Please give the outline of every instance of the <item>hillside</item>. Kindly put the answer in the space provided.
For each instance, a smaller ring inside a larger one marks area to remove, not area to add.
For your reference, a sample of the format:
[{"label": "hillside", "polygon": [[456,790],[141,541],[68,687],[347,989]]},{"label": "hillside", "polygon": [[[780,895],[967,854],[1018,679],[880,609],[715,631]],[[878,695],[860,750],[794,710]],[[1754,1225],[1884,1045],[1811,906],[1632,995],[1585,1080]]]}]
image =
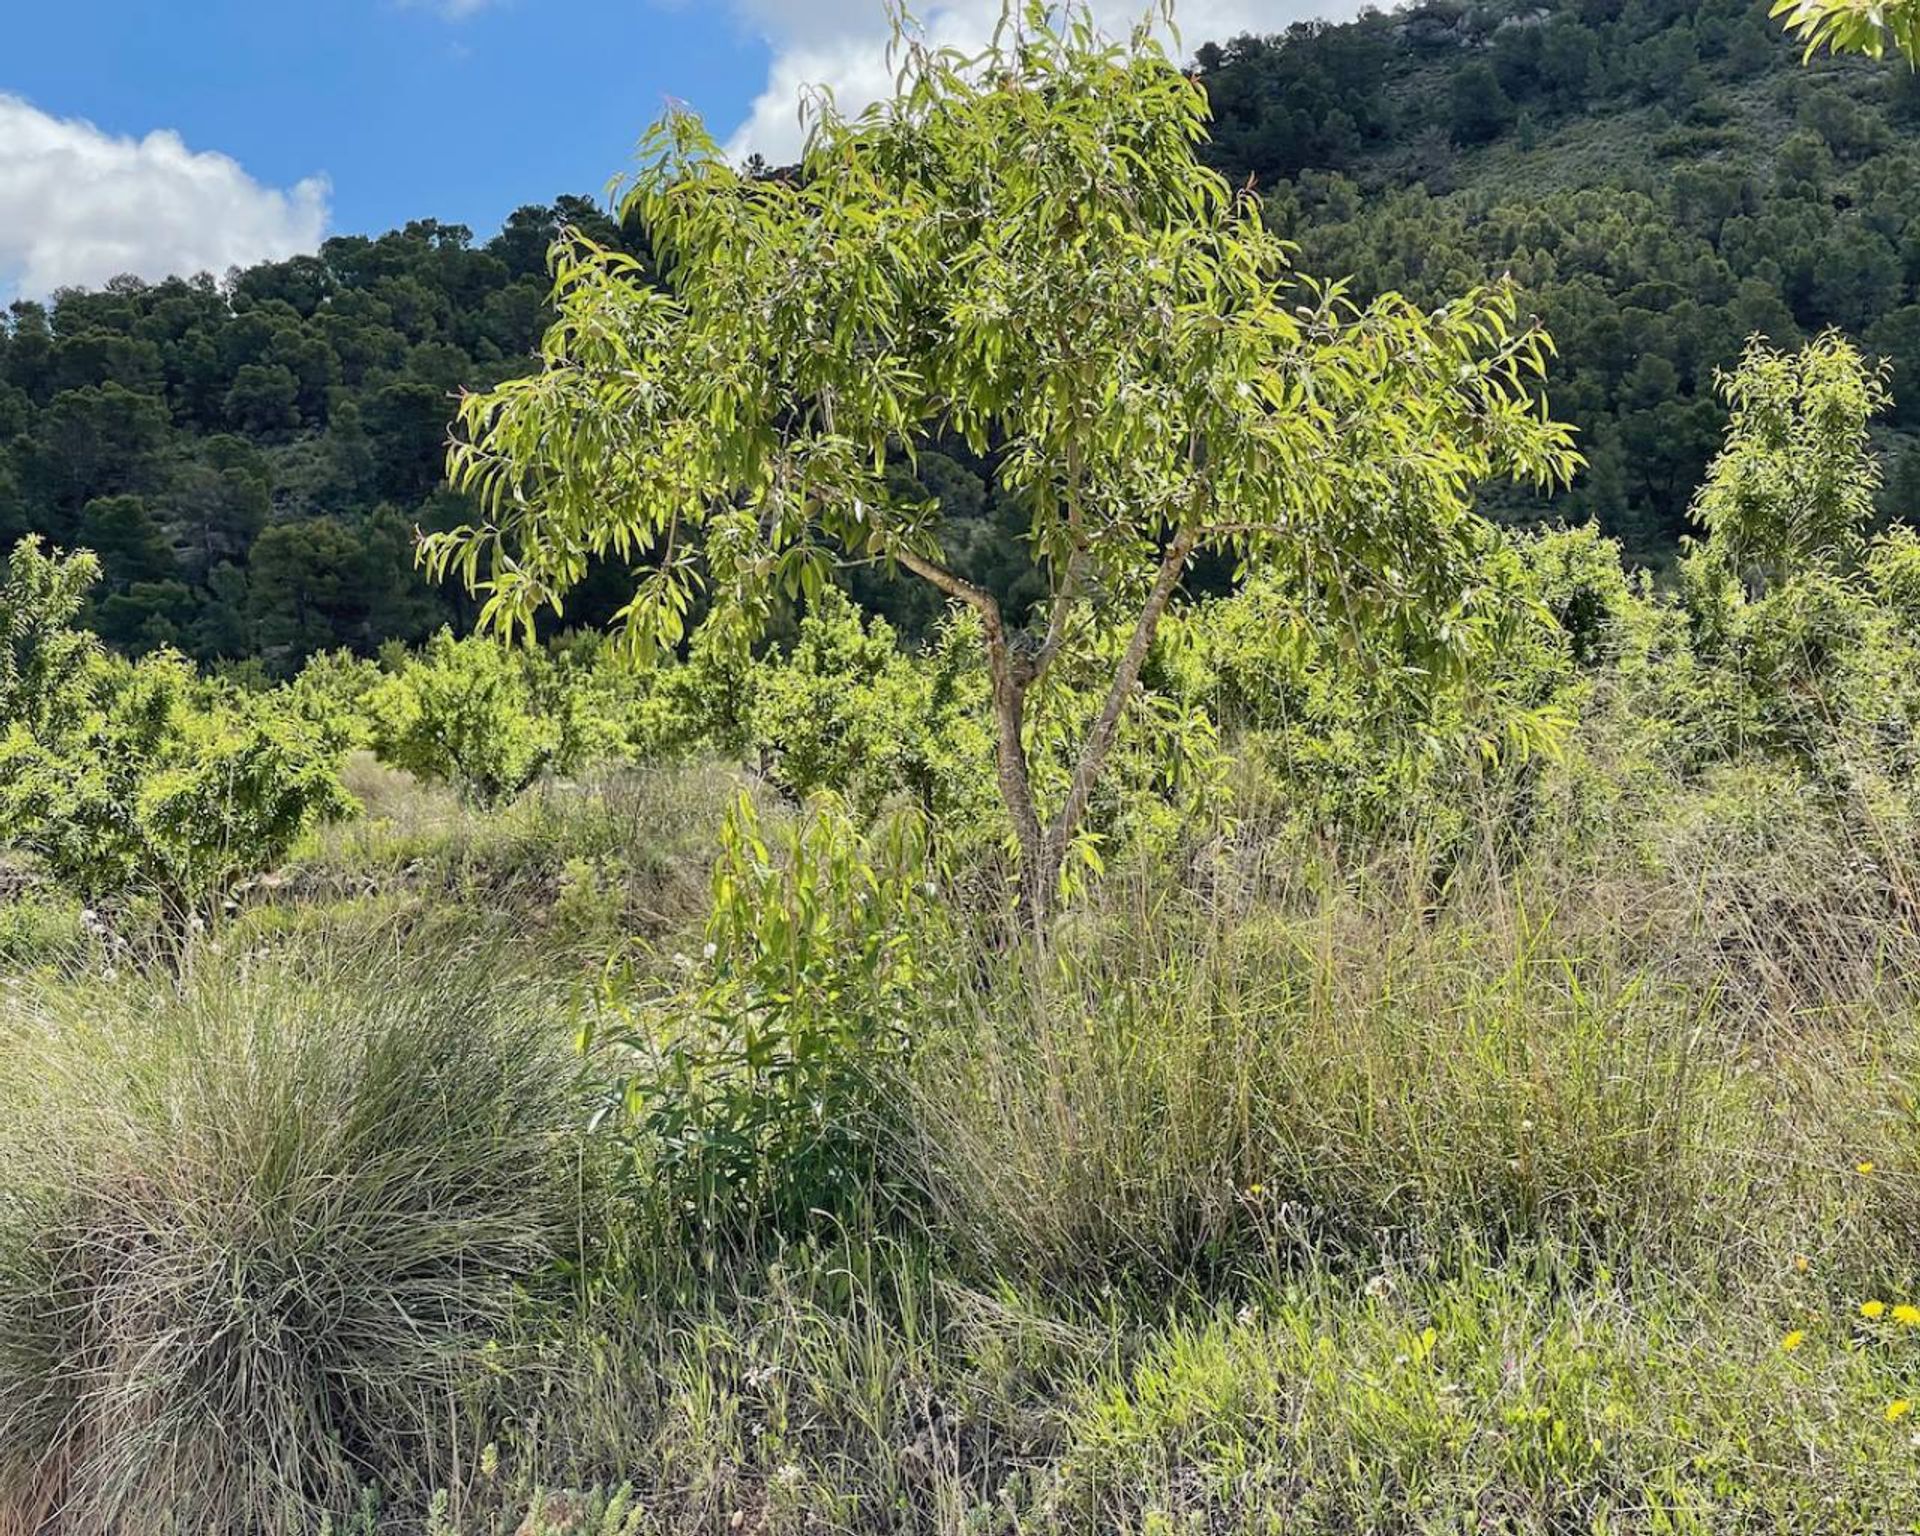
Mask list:
[{"label": "hillside", "polygon": [[1555,511],[1597,518],[1643,560],[1661,561],[1687,527],[1687,503],[1724,423],[1713,380],[1755,330],[1784,345],[1835,325],[1892,361],[1895,406],[1881,443],[1889,471],[1883,509],[1904,520],[1920,513],[1920,307],[1913,304],[1920,240],[1910,191],[1920,164],[1909,143],[1920,114],[1920,91],[1909,71],[1824,60],[1807,69],[1758,5],[1633,3],[1471,7],[1444,2],[1197,51],[1216,113],[1214,162],[1234,180],[1261,188],[1271,223],[1298,241],[1303,271],[1350,276],[1362,296],[1394,287],[1434,303],[1471,281],[1510,272],[1520,280],[1562,354],[1550,390],[1555,411],[1580,426],[1592,468]]},{"label": "hillside", "polygon": [[[1896,407],[1883,432],[1889,514],[1920,516],[1920,223],[1912,212],[1920,90],[1905,71],[1824,63],[1804,70],[1757,4],[1443,4],[1196,49],[1215,112],[1214,163],[1262,193],[1272,223],[1299,242],[1301,270],[1432,299],[1502,270],[1518,276],[1562,351],[1550,392],[1556,413],[1578,425],[1592,467],[1555,507],[1517,497],[1494,509],[1515,518],[1596,516],[1642,562],[1663,562],[1686,527],[1687,505],[1724,420],[1712,379],[1756,329],[1784,344],[1836,324],[1893,361]],[[460,501],[441,487],[441,448],[451,395],[522,369],[543,328],[547,241],[567,221],[620,237],[587,201],[520,210],[482,244],[466,228],[423,220],[377,238],[337,237],[309,256],[211,278],[112,285],[14,306],[0,331],[0,549],[27,531],[98,550],[106,570],[89,622],[120,650],[173,646],[204,662],[255,657],[285,673],[314,650],[416,640],[464,613],[412,570],[413,533],[458,519]],[[959,514],[957,564],[1017,602],[1024,560],[987,466],[959,452],[922,457],[919,480]],[[856,592],[910,634],[924,634],[935,608],[856,583]],[[621,589],[611,580],[571,613],[587,622],[611,612]]]},{"label": "hillside", "polygon": [[[1505,286],[1428,310],[1276,285],[1291,253],[1196,157],[1206,100],[1148,36],[1118,48],[1032,13],[971,69],[917,53],[881,118],[822,126],[809,181],[665,153],[639,179],[648,254],[680,261],[672,303],[629,251],[541,253],[579,204],[527,210],[493,241],[430,224],[231,279],[66,296],[8,334],[10,516],[101,549],[0,549],[0,1536],[1914,1536],[1920,1459],[1920,529],[1879,526],[1879,368],[1842,334],[1745,348],[1725,393],[1739,405],[1691,495],[1702,537],[1656,582],[1594,524],[1498,532],[1479,501],[1503,477],[1569,488],[1667,553],[1657,452],[1680,464],[1748,305],[1801,332],[1847,301],[1870,331],[1894,312],[1844,286],[1898,245],[1895,150],[1822,162],[1773,74],[1715,87],[1770,162],[1628,156],[1657,123],[1631,92],[1550,106],[1508,53],[1584,59],[1578,16],[1467,36],[1445,17],[1404,17],[1213,55],[1228,155],[1308,247],[1420,287],[1523,264],[1570,338],[1566,393],[1587,393],[1598,471],[1579,484],[1569,429],[1536,409],[1545,345]],[[448,391],[480,378],[451,458],[487,519],[424,548],[483,602],[489,632],[380,643],[457,614],[412,575],[410,536],[463,511],[437,484]],[[619,582],[590,555],[633,564],[615,630],[504,644],[555,608],[591,620]],[[1353,63],[1347,126],[1311,168],[1293,135],[1339,126],[1302,78]],[[1593,56],[1671,66],[1672,29],[1600,32]],[[1887,111],[1870,75],[1815,78],[1829,113],[1844,91]],[[1552,144],[1615,182],[1556,190]],[[929,594],[877,613],[890,563]],[[551,304],[539,373],[514,376]]]}]

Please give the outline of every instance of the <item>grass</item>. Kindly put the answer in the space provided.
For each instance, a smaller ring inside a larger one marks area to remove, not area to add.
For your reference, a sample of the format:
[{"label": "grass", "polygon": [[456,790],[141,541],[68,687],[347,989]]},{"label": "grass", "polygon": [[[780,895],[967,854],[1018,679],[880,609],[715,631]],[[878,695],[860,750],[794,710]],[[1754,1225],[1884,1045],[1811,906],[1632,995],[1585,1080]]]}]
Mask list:
[{"label": "grass", "polygon": [[542,783],[516,801],[492,813],[465,805],[452,794],[359,754],[349,762],[346,784],[363,808],[360,817],[321,830],[286,870],[264,880],[252,895],[267,906],[348,901],[370,895],[413,897],[420,905],[463,908],[514,919],[518,928],[552,939],[589,941],[603,951],[616,936],[668,933],[704,915],[710,837],[728,800],[744,786],[740,774],[716,764],[696,762],[663,771],[608,770],[573,781]]},{"label": "grass", "polygon": [[579,1245],[584,1205],[576,1064],[540,1020],[553,997],[502,976],[483,954],[447,946],[394,956],[310,937],[295,956],[271,949],[196,955],[190,972],[171,984],[140,977],[17,986],[0,998],[0,1075],[9,1112],[0,1140],[7,1181],[0,1213],[0,1529],[30,1531],[57,1506],[61,1531],[300,1532],[317,1510],[346,1508],[372,1483],[405,1500],[464,1476],[465,1427],[519,1389],[524,1368],[504,1346],[517,1316]]},{"label": "grass", "polygon": [[[0,1003],[0,1532],[198,1531],[590,1536],[722,1532],[1404,1533],[1409,1536],[1818,1532],[1862,1536],[1912,1529],[1920,1497],[1920,1332],[1893,1309],[1920,1303],[1920,939],[1903,917],[1904,842],[1739,770],[1616,803],[1581,845],[1517,857],[1491,827],[1441,890],[1422,857],[1334,862],[1258,823],[1207,846],[1205,871],[1115,870],[1044,956],[986,931],[950,975],[929,973],[915,1052],[888,1078],[868,1199],[715,1249],[621,1176],[583,1095],[612,1065],[573,1054],[584,966],[619,934],[634,965],[669,979],[688,950],[727,776],[697,765],[561,787],[486,817],[380,770],[359,769],[366,820],[328,833],[175,970],[64,944],[57,905],[12,919],[28,935]],[[593,900],[578,895],[581,862],[605,873]]]}]

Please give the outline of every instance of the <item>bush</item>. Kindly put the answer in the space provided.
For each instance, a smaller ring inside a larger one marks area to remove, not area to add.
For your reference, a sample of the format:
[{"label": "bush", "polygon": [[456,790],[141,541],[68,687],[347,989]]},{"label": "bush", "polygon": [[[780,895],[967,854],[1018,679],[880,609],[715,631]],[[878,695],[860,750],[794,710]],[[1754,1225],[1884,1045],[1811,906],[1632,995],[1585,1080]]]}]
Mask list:
[{"label": "bush", "polygon": [[69,626],[90,562],[48,560],[30,539],[15,550],[0,592],[0,624],[11,637],[0,686],[9,691],[15,714],[0,738],[0,837],[34,855],[49,876],[91,902],[119,905],[136,896],[152,897],[172,924],[216,903],[239,879],[279,863],[308,827],[351,808],[338,774],[346,740],[269,697],[237,693],[200,682],[184,659],[162,651],[131,664],[104,656]]},{"label": "bush", "polygon": [[383,759],[426,780],[450,784],[473,803],[488,808],[518,795],[559,760],[563,746],[560,722],[539,708],[526,656],[488,639],[458,639],[443,629],[398,671],[369,692],[366,707],[374,722],[374,745]]},{"label": "bush", "polygon": [[26,986],[0,995],[0,1084],[9,1107],[0,1150],[0,1528],[154,1532],[172,1536],[303,1536],[376,1484],[386,1504],[403,1509],[455,1474],[458,1445],[483,1443],[490,1413],[528,1383],[514,1354],[501,1347],[526,1296],[570,1249],[581,1215],[574,1069],[565,1050],[528,1019],[530,998],[458,951],[417,954],[406,964],[363,943],[224,961],[202,952],[179,985]]},{"label": "bush", "polygon": [[703,956],[670,991],[636,994],[617,980],[605,999],[618,1022],[608,1042],[623,1061],[610,1103],[623,1115],[641,1189],[678,1225],[700,1234],[765,1220],[778,1227],[801,1227],[815,1209],[846,1210],[861,1203],[872,1186],[879,1090],[907,1049],[917,993],[937,963],[936,916],[922,824],[898,815],[864,837],[836,801],[823,797],[769,838],[750,799],[741,796],[723,825]]}]

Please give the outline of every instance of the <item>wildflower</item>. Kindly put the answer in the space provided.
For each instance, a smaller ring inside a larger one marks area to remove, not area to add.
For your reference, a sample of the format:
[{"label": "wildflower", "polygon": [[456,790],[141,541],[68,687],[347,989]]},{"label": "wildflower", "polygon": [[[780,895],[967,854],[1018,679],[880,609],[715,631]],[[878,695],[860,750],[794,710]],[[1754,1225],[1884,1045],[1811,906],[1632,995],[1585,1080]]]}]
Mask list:
[{"label": "wildflower", "polygon": [[1807,1273],[1809,1269],[1809,1259],[1804,1255],[1796,1255],[1793,1261],[1793,1266],[1796,1272],[1803,1274]]},{"label": "wildflower", "polygon": [[1875,1170],[1875,1163],[1869,1160],[1859,1162],[1855,1166],[1856,1173],[1862,1176],[1870,1176]]},{"label": "wildflower", "polygon": [[1892,1313],[1894,1320],[1903,1326],[1912,1327],[1920,1327],[1920,1306],[1909,1304],[1901,1304],[1894,1307]]},{"label": "wildflower", "polygon": [[1249,1197],[1257,1199],[1264,1193],[1264,1186],[1260,1183],[1256,1182],[1249,1185],[1246,1191]]},{"label": "wildflower", "polygon": [[1885,1303],[1876,1299],[1863,1303],[1860,1308],[1861,1315],[1867,1319],[1874,1320],[1882,1316],[1887,1309]]},{"label": "wildflower", "polygon": [[1886,1409],[1885,1416],[1888,1422],[1897,1422],[1911,1412],[1913,1408],[1912,1399],[1896,1399],[1889,1403]]},{"label": "wildflower", "polygon": [[1795,1330],[1788,1333],[1781,1341],[1780,1348],[1786,1352],[1792,1352],[1798,1350],[1805,1341],[1805,1333],[1800,1330]]}]

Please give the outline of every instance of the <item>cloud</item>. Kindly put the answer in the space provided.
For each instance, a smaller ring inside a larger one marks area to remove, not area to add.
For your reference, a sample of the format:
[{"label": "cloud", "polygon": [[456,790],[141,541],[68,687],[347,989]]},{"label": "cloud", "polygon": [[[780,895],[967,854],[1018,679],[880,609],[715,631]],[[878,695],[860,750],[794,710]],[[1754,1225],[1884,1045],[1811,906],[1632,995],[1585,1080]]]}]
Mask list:
[{"label": "cloud", "polygon": [[[885,59],[890,27],[880,0],[730,0],[740,22],[769,46],[773,55],[766,84],[727,146],[736,155],[755,151],[776,162],[796,160],[804,137],[797,110],[804,88],[828,86],[842,111],[853,112],[889,92],[893,81]],[[1319,16],[1348,16],[1358,10],[1357,0],[1186,0],[1175,12],[1182,44],[1189,51],[1206,41],[1281,30],[1294,21]],[[978,48],[988,40],[1003,11],[1000,0],[925,0],[912,8],[930,38],[940,44]],[[1096,17],[1110,32],[1123,33],[1146,14],[1146,0],[1093,0]]]},{"label": "cloud", "polygon": [[126,272],[150,279],[226,268],[313,250],[327,229],[329,185],[323,177],[311,177],[286,190],[262,186],[225,154],[191,151],[174,131],[155,131],[140,139],[112,136],[84,120],[55,118],[16,96],[0,94],[0,296],[11,286],[22,295],[42,296],[64,285],[96,285]]}]

